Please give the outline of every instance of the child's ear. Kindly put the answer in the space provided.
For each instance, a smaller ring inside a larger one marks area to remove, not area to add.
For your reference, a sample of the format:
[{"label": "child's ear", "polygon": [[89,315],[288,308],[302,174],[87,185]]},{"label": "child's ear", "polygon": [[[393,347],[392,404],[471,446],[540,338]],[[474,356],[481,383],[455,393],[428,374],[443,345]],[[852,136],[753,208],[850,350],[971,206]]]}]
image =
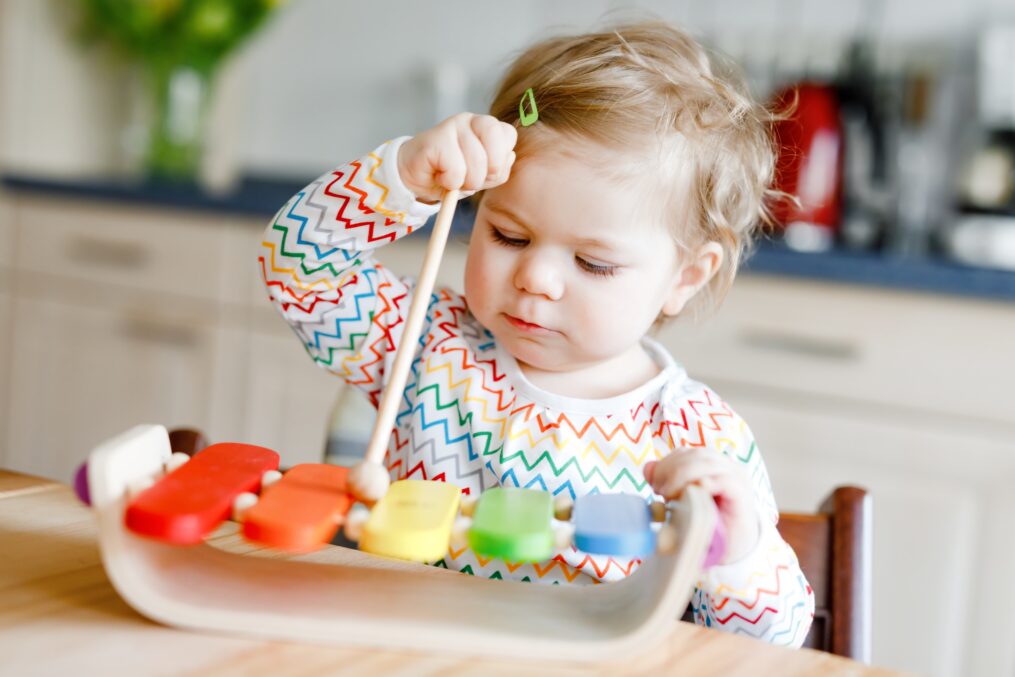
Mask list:
[{"label": "child's ear", "polygon": [[672,288],[662,308],[662,313],[667,316],[674,316],[678,314],[698,291],[708,283],[719,270],[724,258],[723,251],[719,243],[713,241],[705,244],[689,259],[685,261],[681,268],[676,273]]}]

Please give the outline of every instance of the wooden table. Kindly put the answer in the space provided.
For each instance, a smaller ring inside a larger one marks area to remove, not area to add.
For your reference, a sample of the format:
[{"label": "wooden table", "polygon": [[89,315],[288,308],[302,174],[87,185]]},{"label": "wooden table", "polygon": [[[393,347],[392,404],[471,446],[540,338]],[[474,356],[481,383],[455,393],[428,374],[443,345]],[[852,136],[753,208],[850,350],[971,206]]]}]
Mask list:
[{"label": "wooden table", "polygon": [[[642,656],[612,664],[525,664],[509,658],[487,659],[396,651],[312,646],[199,634],[168,628],[145,619],[125,604],[110,585],[100,562],[95,526],[88,508],[79,504],[71,489],[58,483],[0,470],[0,675],[157,674],[374,674],[396,672],[404,674],[468,673],[513,674],[520,670],[561,674],[758,674],[879,675],[896,674],[816,651],[779,649],[754,640],[675,621],[667,643],[647,648]],[[217,538],[226,547],[249,549],[225,529]]]}]

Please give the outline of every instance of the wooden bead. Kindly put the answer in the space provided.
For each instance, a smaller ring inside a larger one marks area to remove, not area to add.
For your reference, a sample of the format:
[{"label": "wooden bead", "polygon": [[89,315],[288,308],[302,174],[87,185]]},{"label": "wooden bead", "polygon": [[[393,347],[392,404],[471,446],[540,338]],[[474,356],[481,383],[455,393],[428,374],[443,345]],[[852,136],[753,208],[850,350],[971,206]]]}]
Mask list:
[{"label": "wooden bead", "polygon": [[564,521],[570,521],[574,503],[569,496],[560,495],[555,497],[553,502],[554,516],[557,520]]},{"label": "wooden bead", "polygon": [[479,499],[477,496],[469,495],[463,495],[460,500],[459,513],[465,517],[472,517]]},{"label": "wooden bead", "polygon": [[261,481],[261,487],[262,491],[279,481],[282,477],[282,473],[277,470],[270,470],[263,473]]},{"label": "wooden bead", "polygon": [[575,528],[573,524],[569,521],[563,521],[554,524],[554,537],[555,547],[559,550],[566,549],[572,545]]},{"label": "wooden bead", "polygon": [[370,505],[377,502],[386,493],[390,483],[390,477],[387,469],[381,465],[364,461],[354,466],[350,472],[348,480],[350,491],[358,500]]},{"label": "wooden bead", "polygon": [[250,492],[244,492],[237,495],[233,502],[232,510],[233,520],[238,522],[242,522],[246,512],[258,503],[258,496]]},{"label": "wooden bead", "polygon": [[662,554],[672,553],[676,549],[678,540],[676,532],[672,527],[667,524],[662,526],[657,535],[657,551]]},{"label": "wooden bead", "polygon": [[460,516],[456,518],[452,528],[449,544],[453,547],[460,548],[467,545],[468,531],[473,521],[467,516]]},{"label": "wooden bead", "polygon": [[368,508],[361,504],[356,504],[350,510],[346,516],[343,528],[343,532],[346,538],[354,542],[358,542],[362,535],[363,528],[370,516],[370,512]]},{"label": "wooden bead", "polygon": [[652,522],[665,522],[666,520],[667,509],[666,504],[660,501],[653,501],[651,504]]},{"label": "wooden bead", "polygon": [[174,452],[165,464],[165,469],[167,473],[171,473],[183,465],[190,460],[190,456],[188,454],[181,452]]}]

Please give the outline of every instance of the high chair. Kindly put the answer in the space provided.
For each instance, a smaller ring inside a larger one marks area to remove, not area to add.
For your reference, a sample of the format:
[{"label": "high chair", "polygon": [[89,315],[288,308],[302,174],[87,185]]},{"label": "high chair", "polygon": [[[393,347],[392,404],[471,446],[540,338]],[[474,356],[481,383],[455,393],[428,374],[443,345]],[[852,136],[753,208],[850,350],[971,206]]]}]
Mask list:
[{"label": "high chair", "polygon": [[839,486],[827,497],[816,514],[781,513],[778,526],[779,532],[796,553],[802,570],[813,589],[815,597],[815,615],[813,624],[803,646],[869,663],[871,656],[871,500],[866,490],[852,486]]},{"label": "high chair", "polygon": [[[857,487],[843,486],[835,489],[825,500],[817,513],[780,513],[779,532],[796,553],[802,570],[815,595],[815,617],[802,646],[869,663],[871,639],[871,502],[866,490]],[[689,606],[681,620],[693,623],[693,614]]]}]

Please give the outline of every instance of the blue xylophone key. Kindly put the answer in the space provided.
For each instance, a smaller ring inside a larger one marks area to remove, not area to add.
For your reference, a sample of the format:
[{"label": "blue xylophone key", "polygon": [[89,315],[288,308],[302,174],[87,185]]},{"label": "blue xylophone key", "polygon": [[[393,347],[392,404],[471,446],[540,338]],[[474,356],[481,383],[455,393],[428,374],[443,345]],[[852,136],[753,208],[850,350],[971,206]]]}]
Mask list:
[{"label": "blue xylophone key", "polygon": [[644,557],[654,553],[656,537],[651,527],[652,521],[650,509],[644,498],[630,494],[593,494],[580,497],[576,500],[573,510],[573,519],[575,528],[574,545],[580,550],[593,554],[628,557]]}]

